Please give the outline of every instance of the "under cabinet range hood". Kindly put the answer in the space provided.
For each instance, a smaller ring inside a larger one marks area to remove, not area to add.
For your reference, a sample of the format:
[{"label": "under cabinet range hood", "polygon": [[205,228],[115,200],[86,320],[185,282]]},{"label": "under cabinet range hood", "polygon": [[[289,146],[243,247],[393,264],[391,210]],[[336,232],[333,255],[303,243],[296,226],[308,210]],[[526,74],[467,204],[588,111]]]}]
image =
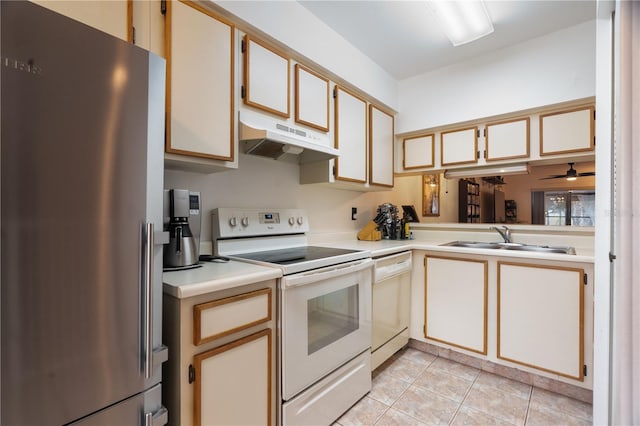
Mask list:
[{"label": "under cabinet range hood", "polygon": [[339,155],[339,151],[331,146],[329,135],[321,134],[304,129],[290,126],[275,119],[271,119],[241,111],[239,117],[239,138],[244,149],[244,153],[272,158],[277,160],[297,155],[299,164],[335,158]]}]

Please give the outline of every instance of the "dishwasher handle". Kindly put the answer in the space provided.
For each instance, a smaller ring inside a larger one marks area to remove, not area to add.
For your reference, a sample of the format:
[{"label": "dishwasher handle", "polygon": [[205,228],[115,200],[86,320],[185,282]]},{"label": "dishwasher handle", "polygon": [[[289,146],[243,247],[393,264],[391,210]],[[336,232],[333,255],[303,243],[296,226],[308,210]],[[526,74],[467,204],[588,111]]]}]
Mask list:
[{"label": "dishwasher handle", "polygon": [[375,260],[374,277],[374,284],[404,273],[410,273],[412,266],[412,261],[411,252],[406,253],[401,253],[397,255],[389,256]]}]

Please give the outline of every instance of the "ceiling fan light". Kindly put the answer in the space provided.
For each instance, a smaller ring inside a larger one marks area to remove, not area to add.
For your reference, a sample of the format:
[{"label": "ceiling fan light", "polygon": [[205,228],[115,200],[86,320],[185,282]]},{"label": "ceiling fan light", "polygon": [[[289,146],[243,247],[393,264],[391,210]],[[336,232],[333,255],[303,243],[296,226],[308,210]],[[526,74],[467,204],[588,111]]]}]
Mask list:
[{"label": "ceiling fan light", "polygon": [[578,178],[575,176],[570,176],[565,179],[568,181],[574,181]]},{"label": "ceiling fan light", "polygon": [[430,4],[441,23],[441,27],[454,46],[465,44],[490,34],[494,31],[493,25],[486,8],[482,0],[450,1],[452,0],[430,0]]}]

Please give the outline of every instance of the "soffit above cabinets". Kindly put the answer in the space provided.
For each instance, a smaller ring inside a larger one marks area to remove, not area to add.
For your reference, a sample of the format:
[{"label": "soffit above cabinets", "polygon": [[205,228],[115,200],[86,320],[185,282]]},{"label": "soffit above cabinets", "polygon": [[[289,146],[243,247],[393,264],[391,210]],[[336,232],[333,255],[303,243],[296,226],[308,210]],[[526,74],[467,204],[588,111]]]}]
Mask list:
[{"label": "soffit above cabinets", "polygon": [[484,1],[496,31],[488,36],[463,46],[453,47],[441,28],[427,1],[393,1],[389,0],[363,1],[313,1],[299,0],[300,4],[384,69],[398,81],[534,38],[588,21],[596,19],[596,2],[591,0],[559,1],[522,0],[516,1]]}]

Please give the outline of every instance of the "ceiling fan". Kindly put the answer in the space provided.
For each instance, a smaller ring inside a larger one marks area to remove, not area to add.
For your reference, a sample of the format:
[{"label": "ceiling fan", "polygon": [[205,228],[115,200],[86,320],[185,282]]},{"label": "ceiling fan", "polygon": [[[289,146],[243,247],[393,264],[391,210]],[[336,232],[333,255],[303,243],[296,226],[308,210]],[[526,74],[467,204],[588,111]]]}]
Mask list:
[{"label": "ceiling fan", "polygon": [[578,173],[573,167],[575,163],[572,162],[568,164],[570,167],[565,174],[548,176],[540,179],[540,180],[547,179],[566,179],[572,181],[579,177],[590,176],[595,176],[595,172],[588,172]]}]

